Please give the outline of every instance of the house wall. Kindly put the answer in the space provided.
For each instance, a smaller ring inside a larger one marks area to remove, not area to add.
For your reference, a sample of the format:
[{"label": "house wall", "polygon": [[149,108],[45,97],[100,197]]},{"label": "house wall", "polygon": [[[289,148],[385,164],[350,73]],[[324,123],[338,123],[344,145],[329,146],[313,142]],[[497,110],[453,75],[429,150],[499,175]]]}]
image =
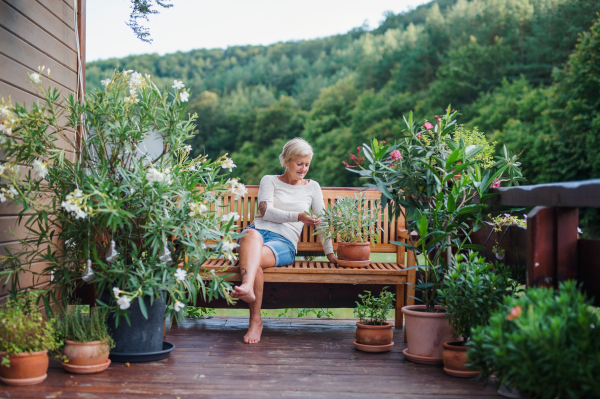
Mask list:
[{"label": "house wall", "polygon": [[[43,78],[47,84],[58,89],[64,95],[77,92],[78,71],[80,62],[82,74],[85,73],[85,0],[0,0],[0,96],[7,100],[10,95],[13,105],[17,103],[28,107],[42,99],[29,82],[27,73],[37,72],[40,65],[51,69],[49,78],[44,72]],[[16,243],[14,234],[24,238],[26,230],[16,222],[19,210],[16,206],[0,203],[0,256],[5,254],[6,247]],[[48,279],[35,279],[29,274],[21,275],[21,285],[42,287],[48,283]],[[38,272],[44,268],[44,264],[37,263],[29,266]],[[0,302],[7,294],[5,289],[0,289]],[[80,61],[77,52],[77,35],[80,40]],[[76,132],[71,131],[70,135],[75,138]],[[85,74],[81,80],[85,83]],[[75,7],[78,15],[75,17]]]}]

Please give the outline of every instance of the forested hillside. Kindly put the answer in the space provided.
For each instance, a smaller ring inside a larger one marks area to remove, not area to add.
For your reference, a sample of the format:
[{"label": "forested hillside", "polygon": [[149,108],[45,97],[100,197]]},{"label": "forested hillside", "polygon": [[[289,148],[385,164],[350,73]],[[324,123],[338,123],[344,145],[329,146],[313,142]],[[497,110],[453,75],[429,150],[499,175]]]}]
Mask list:
[{"label": "forested hillside", "polygon": [[532,183],[600,177],[600,2],[594,0],[439,0],[398,15],[389,14],[378,28],[370,32],[360,27],[345,34],[322,39],[262,46],[245,46],[161,55],[144,55],[88,63],[87,69],[88,90],[100,86],[100,81],[115,68],[130,69],[151,74],[164,88],[179,78],[192,90],[190,109],[198,114],[198,135],[192,144],[196,153],[206,152],[213,157],[229,152],[238,167],[233,171],[247,184],[256,184],[265,173],[281,173],[277,158],[284,141],[299,135],[313,144],[315,151],[310,176],[325,186],[349,186],[362,185],[340,165],[356,147],[372,138],[392,140],[402,135],[402,115],[413,109],[419,119],[431,119],[449,104],[463,113],[458,123],[484,131],[488,138],[522,155],[525,177]]}]

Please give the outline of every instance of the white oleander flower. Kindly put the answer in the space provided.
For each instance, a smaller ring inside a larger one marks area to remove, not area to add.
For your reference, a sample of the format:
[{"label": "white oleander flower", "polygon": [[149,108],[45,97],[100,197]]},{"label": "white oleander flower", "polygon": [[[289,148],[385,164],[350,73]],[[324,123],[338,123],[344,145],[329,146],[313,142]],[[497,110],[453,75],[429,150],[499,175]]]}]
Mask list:
[{"label": "white oleander flower", "polygon": [[240,216],[236,213],[238,212],[229,212],[231,213],[222,216],[222,221],[227,222],[231,221],[232,219],[235,221],[239,220]]},{"label": "white oleander flower", "polygon": [[237,179],[231,179],[228,181],[229,187],[229,191],[234,197],[237,201],[240,197],[244,197],[247,192],[246,186],[240,183],[239,183]]},{"label": "white oleander flower", "polygon": [[132,299],[127,296],[121,296],[117,301],[118,306],[119,304],[120,309],[125,310],[127,309],[132,305],[130,304],[131,300]]},{"label": "white oleander flower", "polygon": [[182,302],[178,301],[176,301],[174,305],[174,309],[177,313],[178,312],[182,309],[186,307],[185,306]]},{"label": "white oleander flower", "polygon": [[37,73],[33,73],[29,75],[31,81],[36,84],[39,84],[41,80],[40,79],[40,75]]},{"label": "white oleander flower", "polygon": [[110,79],[103,79],[105,80],[101,80],[101,84],[105,86],[107,86],[113,81]]},{"label": "white oleander flower", "polygon": [[119,299],[120,295],[120,294],[122,291],[117,287],[113,287],[114,298]]},{"label": "white oleander flower", "polygon": [[231,170],[237,166],[234,164],[232,159],[228,158],[226,158],[221,165],[222,168],[225,169],[229,169],[229,173],[233,171]]},{"label": "white oleander flower", "polygon": [[146,179],[150,182],[148,183],[159,182],[163,182],[165,179],[165,174],[160,172],[159,172],[156,168],[153,167],[149,168],[147,173],[146,175]]},{"label": "white oleander flower", "polygon": [[181,89],[185,86],[182,81],[174,80],[174,86],[173,84],[172,88],[178,89],[176,90]]},{"label": "white oleander flower", "polygon": [[174,274],[175,277],[178,282],[185,280],[186,276],[187,278],[187,273],[185,270],[181,269],[177,269],[177,270]]},{"label": "white oleander flower", "polygon": [[187,152],[191,152],[192,151],[192,147],[191,145],[187,145],[183,147],[183,151]]},{"label": "white oleander flower", "polygon": [[79,189],[75,189],[72,194],[73,196],[73,197],[77,198],[81,198],[83,195],[82,191]]},{"label": "white oleander flower", "polygon": [[78,208],[75,214],[77,220],[78,219],[83,219],[87,217],[88,216],[86,212],[85,212],[80,208]]},{"label": "white oleander flower", "polygon": [[134,89],[134,90],[142,86],[143,84],[143,78],[141,74],[137,72],[133,72],[130,77],[129,81],[129,85],[130,89]]},{"label": "white oleander flower", "polygon": [[0,190],[0,203],[2,203],[6,201],[5,189],[3,188],[4,189]]},{"label": "white oleander flower", "polygon": [[0,174],[1,176],[4,172],[6,168],[6,164],[4,164],[0,163]]},{"label": "white oleander flower", "polygon": [[10,186],[7,192],[7,194],[14,198],[15,197],[19,194],[18,193],[14,186]]},{"label": "white oleander flower", "polygon": [[188,102],[189,98],[189,92],[185,91],[182,91],[180,94],[180,100],[183,102]]},{"label": "white oleander flower", "polygon": [[194,203],[190,204],[190,211],[187,216],[193,217],[197,217],[199,216],[208,210],[208,208],[206,205],[199,203]]},{"label": "white oleander flower", "polygon": [[15,164],[13,164],[11,168],[12,170],[15,174],[19,174],[20,170],[20,166]]},{"label": "white oleander flower", "polygon": [[134,94],[131,96],[125,97],[124,100],[127,103],[131,104],[135,104],[139,102],[139,100]]},{"label": "white oleander flower", "polygon": [[226,252],[230,252],[234,250],[237,246],[237,244],[233,242],[227,241],[223,241],[222,244],[222,250]]},{"label": "white oleander flower", "polygon": [[33,163],[33,168],[34,170],[38,175],[41,179],[45,179],[48,173],[47,165],[43,162],[38,159],[36,159]]}]

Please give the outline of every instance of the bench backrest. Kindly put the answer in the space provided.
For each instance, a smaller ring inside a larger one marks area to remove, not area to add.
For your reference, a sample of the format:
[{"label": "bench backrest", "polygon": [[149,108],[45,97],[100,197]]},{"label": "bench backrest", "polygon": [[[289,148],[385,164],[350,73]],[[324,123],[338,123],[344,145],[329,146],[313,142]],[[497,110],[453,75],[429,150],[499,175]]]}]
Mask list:
[{"label": "bench backrest", "polygon": [[[371,251],[379,253],[397,253],[398,249],[397,245],[390,243],[393,241],[401,241],[397,234],[398,229],[404,229],[405,222],[402,215],[396,219],[389,217],[387,208],[380,215],[377,227],[380,228],[380,243],[375,244],[371,243]],[[240,225],[240,232],[253,221],[257,211],[258,204],[257,199],[259,186],[246,186],[248,192],[245,197],[235,200],[233,196],[228,196],[224,198],[224,212],[236,212],[240,215],[240,219],[237,224]],[[378,190],[374,189],[336,187],[323,187],[322,190],[325,206],[328,206],[336,201],[338,197],[352,196],[364,190],[366,199],[378,199],[382,193]],[[298,252],[322,252],[322,246],[318,237],[312,235],[314,228],[305,226],[300,237],[298,248]],[[337,250],[337,239],[333,243],[334,251]]]}]

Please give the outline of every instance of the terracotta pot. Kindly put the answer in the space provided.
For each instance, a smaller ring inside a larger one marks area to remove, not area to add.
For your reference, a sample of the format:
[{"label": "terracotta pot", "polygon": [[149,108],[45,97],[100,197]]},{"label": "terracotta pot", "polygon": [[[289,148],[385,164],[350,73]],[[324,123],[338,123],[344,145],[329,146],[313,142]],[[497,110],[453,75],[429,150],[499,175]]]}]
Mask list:
[{"label": "terracotta pot", "polygon": [[405,332],[407,339],[407,347],[403,352],[408,360],[418,363],[427,364],[443,364],[442,356],[443,348],[442,343],[452,341],[454,332],[450,325],[441,306],[437,305],[434,308],[440,312],[437,313],[425,311],[426,305],[412,305],[401,308],[405,318]]},{"label": "terracotta pot", "polygon": [[[47,354],[48,350],[38,351],[39,352],[14,354],[9,357],[10,361],[10,367],[0,366],[0,380],[8,385],[32,385],[42,382],[47,376],[47,372],[49,364],[49,359]],[[0,358],[4,358],[7,352],[0,352]]]},{"label": "terracotta pot", "polygon": [[479,370],[472,370],[467,368],[466,364],[468,361],[466,354],[470,347],[464,345],[464,341],[455,341],[453,342],[443,342],[443,356],[444,371],[448,374],[457,377],[462,377],[466,378],[475,377],[482,372]]},{"label": "terracotta pot", "polygon": [[63,351],[63,355],[66,356],[68,360],[67,364],[78,366],[86,366],[106,363],[109,357],[110,349],[107,344],[102,341],[83,342],[79,342],[68,340],[67,339]]},{"label": "terracotta pot", "polygon": [[382,325],[370,325],[357,322],[356,339],[354,342],[355,347],[361,351],[370,352],[384,352],[390,350],[393,346],[393,336],[392,323],[388,322]]},{"label": "terracotta pot", "polygon": [[370,258],[371,249],[370,251],[370,242],[364,243],[339,243],[337,250],[338,259],[342,260],[351,261],[368,261]]}]

